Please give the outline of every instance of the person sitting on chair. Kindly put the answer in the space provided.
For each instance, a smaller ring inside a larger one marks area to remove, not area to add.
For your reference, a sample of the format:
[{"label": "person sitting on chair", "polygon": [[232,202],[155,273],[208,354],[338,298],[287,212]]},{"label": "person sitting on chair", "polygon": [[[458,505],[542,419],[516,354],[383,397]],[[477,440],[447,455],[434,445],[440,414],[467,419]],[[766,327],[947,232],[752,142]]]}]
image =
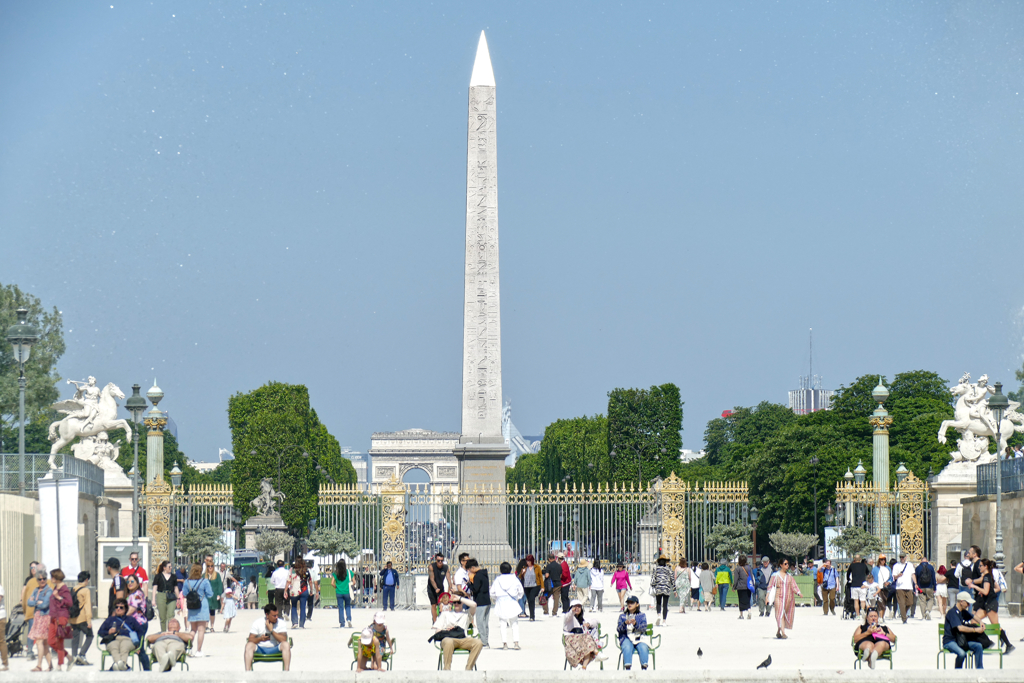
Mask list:
[{"label": "person sitting on chair", "polygon": [[[967,654],[968,649],[974,656],[974,668],[983,669],[983,656],[984,644],[978,639],[979,635],[984,636],[985,627],[973,618],[969,611],[973,601],[971,594],[965,591],[960,591],[956,596],[956,602],[946,613],[943,637],[943,648],[956,655],[955,668],[959,669],[963,667]],[[957,632],[963,633],[966,637],[966,648],[957,643]]]},{"label": "person sitting on chair", "polygon": [[145,638],[152,646],[152,651],[158,665],[153,670],[160,672],[169,671],[185,651],[187,643],[191,641],[194,635],[190,632],[181,632],[180,624],[176,618],[171,618],[168,622],[168,629],[162,632],[149,635]]},{"label": "person sitting on chair", "polygon": [[[442,593],[437,597],[441,610],[432,628],[435,632],[428,640],[432,641],[440,639],[443,653],[443,670],[450,670],[454,649],[465,649],[470,651],[467,663],[466,670],[472,670],[483,647],[482,640],[468,636],[469,623],[476,611],[476,603],[467,597],[452,596],[447,593]],[[443,608],[450,602],[451,609]],[[450,635],[446,633],[452,631],[457,631]]]},{"label": "person sitting on chair", "polygon": [[263,609],[265,617],[256,619],[253,623],[245,647],[244,658],[246,671],[252,671],[253,658],[257,650],[261,655],[281,653],[282,657],[283,669],[286,671],[290,670],[290,647],[287,637],[287,624],[279,618],[279,612],[277,606],[273,603],[268,603]]},{"label": "person sitting on chair", "polygon": [[896,636],[887,626],[878,626],[879,613],[876,607],[868,607],[865,614],[866,621],[855,630],[854,637],[856,648],[867,653],[863,658],[873,670],[878,659],[884,652],[891,649],[892,644],[896,643]]},{"label": "person sitting on chair", "polygon": [[619,615],[617,626],[617,635],[622,653],[624,670],[630,670],[632,665],[632,659],[634,652],[639,656],[642,670],[648,669],[649,645],[640,641],[642,637],[646,632],[647,628],[646,616],[640,611],[639,599],[635,596],[629,596],[625,602],[625,611]]},{"label": "person sitting on chair", "polygon": [[99,630],[101,643],[105,644],[114,661],[111,670],[124,671],[128,669],[127,659],[131,652],[137,648],[140,642],[138,621],[127,616],[128,606],[126,598],[117,598],[114,603],[113,614],[104,621]]},{"label": "person sitting on chair", "polygon": [[383,653],[393,653],[394,649],[394,644],[386,624],[386,620],[385,611],[381,610],[374,614],[373,622],[367,629],[372,631],[378,641]]}]

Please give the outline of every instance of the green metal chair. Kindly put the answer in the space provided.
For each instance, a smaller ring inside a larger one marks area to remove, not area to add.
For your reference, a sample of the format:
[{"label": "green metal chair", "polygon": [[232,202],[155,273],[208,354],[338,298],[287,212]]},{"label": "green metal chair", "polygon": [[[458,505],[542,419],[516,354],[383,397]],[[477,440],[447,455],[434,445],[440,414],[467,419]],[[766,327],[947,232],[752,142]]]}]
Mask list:
[{"label": "green metal chair", "polygon": [[[358,662],[360,643],[360,638],[361,632],[357,631],[352,634],[350,641],[350,646],[353,652],[353,661],[349,668],[353,670]],[[385,649],[382,656],[382,663],[386,665],[386,669],[390,671],[392,668],[393,657],[397,648],[397,638],[392,638],[392,650]]]},{"label": "green metal chair", "polygon": [[[440,641],[432,641],[438,651],[438,664],[437,668],[439,671],[443,669],[443,649]],[[454,655],[464,655],[468,657],[470,654],[470,650],[463,648],[455,648],[453,655],[453,662],[454,660]],[[472,623],[467,630],[467,637],[474,638],[474,629]],[[476,664],[474,663],[473,671],[477,669]]]},{"label": "green metal chair", "polygon": [[[645,637],[648,638],[647,644],[649,649],[650,665],[652,670],[656,670],[656,650],[661,644],[661,634],[654,634],[654,625],[648,624],[645,632],[641,639]],[[617,661],[617,669],[622,669],[624,665],[623,662],[623,656],[620,643],[617,637],[615,643],[619,653]]]},{"label": "green metal chair", "polygon": [[[260,653],[259,648],[257,648],[253,656],[253,664],[260,663],[268,663],[281,662],[282,666],[284,670],[283,656],[283,652],[267,653]],[[290,649],[293,645],[293,641],[291,637],[288,637],[288,642]]]},{"label": "green metal chair", "polygon": [[994,647],[983,649],[983,655],[998,655],[999,659],[999,668],[1003,669],[1003,652],[1000,645],[1001,626],[998,624],[985,624],[985,633],[994,643]]},{"label": "green metal chair", "polygon": [[[192,653],[194,639],[190,639],[186,644],[184,652],[176,659],[175,663],[179,664],[179,670],[191,670],[187,661],[188,656]],[[150,662],[156,662],[156,658],[152,651],[155,642],[149,645],[150,657]]]},{"label": "green metal chair", "polygon": [[[854,669],[862,669],[865,657],[865,651],[858,648],[854,637],[851,637],[851,645],[855,656]],[[895,641],[890,644],[890,649],[880,655],[878,659],[887,661],[892,671],[893,667],[893,654],[898,647]]]},{"label": "green metal chair", "polygon": [[[138,661],[138,656],[140,645],[131,650],[128,655],[127,662],[132,670],[136,670],[136,665]],[[99,649],[101,654],[100,669],[102,671],[106,671],[106,667],[105,662],[108,657],[113,658],[112,654],[104,646]]]}]

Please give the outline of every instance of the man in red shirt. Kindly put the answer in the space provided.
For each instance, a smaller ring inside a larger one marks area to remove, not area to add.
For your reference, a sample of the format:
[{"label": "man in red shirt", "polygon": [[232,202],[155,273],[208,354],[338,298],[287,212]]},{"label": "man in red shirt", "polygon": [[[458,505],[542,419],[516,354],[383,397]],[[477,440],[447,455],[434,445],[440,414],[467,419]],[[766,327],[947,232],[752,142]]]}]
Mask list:
[{"label": "man in red shirt", "polygon": [[129,565],[123,568],[119,575],[123,577],[134,576],[138,579],[141,589],[146,593],[148,579],[148,575],[145,569],[139,565],[139,553],[134,551],[130,554]]},{"label": "man in red shirt", "polygon": [[558,562],[561,566],[562,570],[561,577],[561,594],[562,610],[563,614],[568,612],[570,607],[569,604],[570,601],[569,596],[572,585],[571,574],[569,566],[563,553],[558,553]]}]

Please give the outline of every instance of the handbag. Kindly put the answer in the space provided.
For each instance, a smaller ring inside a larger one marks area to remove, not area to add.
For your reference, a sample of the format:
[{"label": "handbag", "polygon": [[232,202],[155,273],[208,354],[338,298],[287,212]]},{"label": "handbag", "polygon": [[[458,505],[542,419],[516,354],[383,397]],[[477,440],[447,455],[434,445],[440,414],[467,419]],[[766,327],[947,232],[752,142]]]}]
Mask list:
[{"label": "handbag", "polygon": [[766,599],[766,604],[770,605],[774,605],[777,595],[779,581],[776,581],[775,585],[772,586],[769,590]]},{"label": "handbag", "polygon": [[755,590],[755,585],[752,573],[748,573],[747,580],[747,590],[753,593]]}]

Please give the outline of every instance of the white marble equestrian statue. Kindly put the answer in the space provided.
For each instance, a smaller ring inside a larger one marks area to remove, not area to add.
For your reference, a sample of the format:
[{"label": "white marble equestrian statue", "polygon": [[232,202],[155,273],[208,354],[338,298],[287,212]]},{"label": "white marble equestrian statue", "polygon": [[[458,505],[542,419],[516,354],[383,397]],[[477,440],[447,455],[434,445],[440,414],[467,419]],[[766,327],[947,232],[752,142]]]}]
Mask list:
[{"label": "white marble equestrian statue", "polygon": [[58,451],[77,437],[87,437],[119,428],[124,429],[128,440],[132,437],[131,425],[128,421],[117,417],[118,405],[115,399],[124,399],[125,395],[114,383],[108,383],[98,394],[94,411],[78,397],[82,396],[81,387],[75,398],[59,402],[51,406],[56,410],[65,414],[65,418],[50,424],[48,432],[49,440],[53,441],[49,462],[50,470],[56,469],[55,456]]},{"label": "white marble equestrian statue", "polygon": [[[937,438],[940,443],[946,443],[946,432],[949,427],[955,428],[964,438],[960,440],[958,450],[951,453],[954,461],[965,461],[982,463],[996,460],[994,455],[988,453],[988,442],[996,437],[996,428],[994,416],[988,406],[987,394],[994,391],[988,385],[988,375],[981,376],[977,384],[970,384],[970,374],[965,374],[955,386],[950,387],[950,391],[957,399],[954,410],[955,419],[942,421]],[[998,428],[1000,434],[999,453],[1004,452],[1008,441],[1015,431],[1024,431],[1024,420],[1017,410],[1020,406],[1019,402],[1010,401],[1009,408]]]}]

